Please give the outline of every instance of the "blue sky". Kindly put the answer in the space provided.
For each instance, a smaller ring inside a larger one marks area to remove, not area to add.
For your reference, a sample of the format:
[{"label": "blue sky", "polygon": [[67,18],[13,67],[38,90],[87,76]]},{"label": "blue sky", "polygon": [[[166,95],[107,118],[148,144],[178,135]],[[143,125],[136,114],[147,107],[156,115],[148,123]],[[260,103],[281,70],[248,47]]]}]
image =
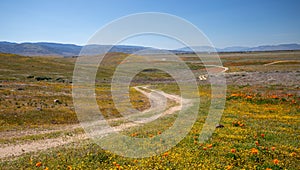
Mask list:
[{"label": "blue sky", "polygon": [[[269,44],[294,43],[300,43],[300,0],[191,0],[129,0],[40,0],[1,0],[0,3],[0,41],[25,42],[49,42],[70,43],[84,45],[92,35],[103,26],[111,21],[123,16],[135,13],[146,12],[158,12],[169,13],[184,18],[195,25],[202,30],[216,47],[239,46],[255,46]],[[151,46],[163,48],[176,48],[181,45],[172,42],[172,40],[156,37],[137,38],[123,42],[129,44]]]}]

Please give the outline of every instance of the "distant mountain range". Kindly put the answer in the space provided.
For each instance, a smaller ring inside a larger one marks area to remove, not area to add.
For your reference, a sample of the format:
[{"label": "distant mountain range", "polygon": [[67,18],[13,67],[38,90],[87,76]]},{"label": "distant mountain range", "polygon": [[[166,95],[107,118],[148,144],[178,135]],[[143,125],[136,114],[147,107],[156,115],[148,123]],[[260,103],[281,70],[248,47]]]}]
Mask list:
[{"label": "distant mountain range", "polygon": [[182,51],[191,52],[195,51],[196,52],[216,52],[214,51],[221,52],[245,52],[264,51],[276,51],[295,50],[300,50],[300,44],[280,44],[278,45],[268,45],[253,47],[247,47],[237,46],[222,48],[214,48],[210,46],[198,46],[186,47],[177,49],[177,50]]},{"label": "distant mountain range", "polygon": [[[36,43],[18,43],[4,42],[0,42],[0,52],[5,53],[9,53],[22,55],[29,56],[78,56],[83,48],[83,46],[80,46],[72,44],[49,43],[44,42]],[[138,46],[116,45],[117,46],[105,45],[87,45],[89,46],[85,46],[84,50],[85,54],[91,54],[89,55],[99,54],[103,53],[110,49],[110,52],[117,52],[130,53],[128,54],[134,53],[141,50],[150,50],[154,52],[160,50],[154,48]]]},{"label": "distant mountain range", "polygon": [[[0,42],[0,52],[5,53],[9,53],[22,55],[29,56],[78,56],[83,46],[80,46],[72,44],[48,43],[49,42],[29,43],[18,43],[6,42],[2,41],[4,42]],[[281,44],[279,45],[269,45],[254,47],[239,47],[239,46],[223,48],[214,48],[210,46],[197,46],[180,48],[175,50],[169,50],[170,52],[181,53],[204,52],[241,52],[250,51],[248,52],[255,51],[268,51],[291,50],[300,50],[300,44]],[[142,50],[148,50],[152,53],[164,53],[166,50],[157,49],[149,47],[138,46],[118,45],[114,46],[106,45],[89,45],[84,48],[87,53],[85,54],[100,54],[106,52],[109,48],[111,52],[120,52],[132,54]]]}]

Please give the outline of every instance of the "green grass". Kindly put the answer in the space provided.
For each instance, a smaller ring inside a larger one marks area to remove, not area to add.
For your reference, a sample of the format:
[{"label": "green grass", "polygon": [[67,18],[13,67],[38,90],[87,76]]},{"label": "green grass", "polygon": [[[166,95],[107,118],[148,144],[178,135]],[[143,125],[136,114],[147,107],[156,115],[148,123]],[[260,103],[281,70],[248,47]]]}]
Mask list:
[{"label": "green grass", "polygon": [[[300,99],[296,87],[284,87],[280,85],[267,85],[263,84],[254,86],[247,85],[243,86],[228,85],[225,109],[220,122],[225,127],[216,129],[211,139],[202,144],[197,141],[209,109],[211,98],[209,85],[199,85],[199,95],[201,99],[198,117],[191,130],[185,138],[171,149],[161,154],[148,158],[138,159],[122,157],[101,148],[90,140],[86,140],[34,153],[27,153],[18,157],[2,159],[0,163],[1,169],[132,169],[264,169],[268,168],[275,169],[299,169],[300,151],[299,147]],[[41,127],[46,129],[52,127],[77,123],[77,118],[73,108],[71,93],[71,83],[55,81],[59,77],[71,80],[74,63],[74,59],[29,57],[6,54],[0,54],[0,70],[0,132],[17,131]],[[225,66],[229,67],[231,71],[257,71],[266,72],[275,70],[282,71],[300,71],[296,63],[283,63],[266,67],[262,64],[284,59],[291,60],[298,60],[300,52],[288,52],[267,53],[251,53],[247,54],[231,53],[220,54]],[[99,107],[103,114],[112,114],[114,118],[120,116],[111,98],[109,82],[115,67],[128,55],[113,53],[108,56],[112,62],[106,57],[101,68],[98,73],[95,93]],[[177,114],[166,116],[140,127],[127,128],[122,134],[139,138],[149,138],[157,136],[174,124]],[[24,143],[32,141],[79,134],[83,131],[61,131],[50,133],[0,139],[0,143]],[[145,80],[173,80],[165,72],[148,70],[138,74],[130,86],[145,85]],[[134,108],[141,111],[150,107],[148,99],[131,87],[130,92],[130,100]],[[171,94],[181,95],[177,83],[171,82],[165,83],[152,83],[149,88],[158,89]],[[37,81],[33,78],[27,78],[27,75],[52,77],[50,81]],[[199,60],[190,54],[179,56],[188,62]],[[196,70],[202,69],[201,65],[189,63],[189,67]],[[53,99],[59,99],[62,104],[54,104]],[[122,122],[113,122],[112,125],[118,125]],[[38,162],[43,164],[39,167],[35,167]],[[280,160],[278,164],[274,163],[276,159]],[[121,141],[110,141],[113,144]],[[253,153],[256,149],[258,153]]]},{"label": "green grass", "polygon": [[[124,158],[103,150],[98,146],[94,144],[86,143],[80,146],[76,146],[64,147],[48,150],[38,154],[38,156],[27,155],[17,160],[2,163],[3,167],[28,168],[34,168],[36,162],[42,161],[44,167],[49,167],[50,169],[65,168],[69,166],[75,169],[103,169],[116,168],[115,162],[125,169],[142,169],[140,168],[154,169],[167,168],[172,169],[195,168],[206,169],[211,168],[224,169],[231,165],[235,169],[264,169],[268,168],[277,169],[285,168],[290,169],[298,169],[299,155],[298,141],[300,137],[295,134],[299,133],[298,127],[299,123],[299,115],[290,115],[288,110],[297,109],[297,105],[281,104],[270,104],[262,106],[242,99],[233,99],[227,102],[226,108],[221,121],[225,128],[217,129],[214,133],[212,139],[202,144],[195,142],[205,119],[205,115],[199,116],[190,133],[178,144],[164,155],[160,155],[149,158],[140,159]],[[155,124],[149,125],[139,130],[134,128],[134,133],[138,133],[138,137],[142,137],[146,138],[150,135],[157,135],[158,131],[163,131],[164,127],[154,128],[158,125],[169,125],[174,119],[161,120]],[[242,127],[236,127],[231,124],[235,121],[243,122],[246,125]],[[276,107],[275,111],[270,114],[266,114],[267,110],[272,107]],[[251,154],[252,147],[258,149],[258,154]],[[280,161],[278,165],[273,164],[274,158]],[[289,108],[286,112],[282,112],[282,107]],[[236,149],[235,153],[231,153],[231,149]],[[254,143],[259,141],[259,147]],[[265,138],[260,136],[265,133]],[[275,147],[274,151],[271,147]],[[148,129],[147,132],[144,128]]]}]

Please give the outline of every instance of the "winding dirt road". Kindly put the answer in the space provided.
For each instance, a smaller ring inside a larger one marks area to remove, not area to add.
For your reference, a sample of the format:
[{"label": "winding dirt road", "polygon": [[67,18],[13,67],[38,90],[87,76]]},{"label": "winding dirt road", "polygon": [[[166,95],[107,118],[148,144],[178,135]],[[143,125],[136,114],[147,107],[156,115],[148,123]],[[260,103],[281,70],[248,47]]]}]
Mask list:
[{"label": "winding dirt road", "polygon": [[[172,114],[182,109],[182,104],[188,104],[190,100],[183,99],[179,96],[165,93],[161,91],[154,90],[144,86],[137,86],[139,87],[134,87],[135,89],[148,97],[151,103],[151,108],[144,111],[139,114],[131,115],[126,118],[126,119],[134,120],[132,122],[124,123],[120,125],[113,128],[107,128],[105,121],[119,121],[125,118],[116,118],[107,120],[101,120],[94,123],[90,124],[90,126],[97,126],[98,130],[97,131],[97,135],[106,135],[115,132],[121,131],[127,128],[140,125],[146,123],[150,122],[155,120],[161,116],[168,114]],[[89,138],[86,134],[72,134],[74,135],[40,140],[25,141],[19,142],[15,144],[0,144],[0,159],[11,158],[17,157],[25,153],[35,152],[57,147],[71,143],[81,141]],[[1,136],[2,139],[6,139],[14,137],[25,137],[29,135],[33,135],[48,134],[55,132],[63,132],[81,128],[80,123],[75,125],[65,126],[55,129],[38,131],[30,130],[17,133],[15,131],[11,134],[7,133],[7,134]],[[161,107],[162,103],[166,103],[166,99],[170,100],[176,103],[176,104],[169,107]]]},{"label": "winding dirt road", "polygon": [[[224,73],[228,70],[230,69],[227,67],[215,65],[207,65],[205,66],[214,67],[212,68],[206,68],[204,69],[208,71],[207,72],[218,74],[219,73]],[[205,75],[201,75],[198,77],[200,81],[204,81],[208,79],[207,78],[210,76],[207,74],[203,74]],[[222,70],[220,71],[215,68],[219,68]]]},{"label": "winding dirt road", "polygon": [[281,60],[279,61],[272,62],[270,63],[264,64],[264,66],[267,66],[279,63],[285,63],[292,62],[296,62],[300,63],[300,61],[296,60]]}]

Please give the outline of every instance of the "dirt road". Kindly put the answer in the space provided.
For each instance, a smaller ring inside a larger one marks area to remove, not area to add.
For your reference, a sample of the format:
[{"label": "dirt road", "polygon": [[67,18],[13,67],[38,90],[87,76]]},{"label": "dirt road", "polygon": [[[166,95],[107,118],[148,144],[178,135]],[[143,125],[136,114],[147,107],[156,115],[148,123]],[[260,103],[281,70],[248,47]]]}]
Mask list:
[{"label": "dirt road", "polygon": [[[151,108],[142,112],[138,115],[131,115],[126,118],[135,121],[131,122],[122,124],[113,128],[105,128],[97,130],[97,134],[107,135],[107,134],[118,131],[121,131],[127,128],[141,125],[141,124],[150,122],[156,119],[161,116],[168,114],[172,114],[181,109],[182,103],[186,104],[190,101],[183,99],[179,96],[165,93],[160,91],[150,89],[147,87],[140,87],[134,87],[135,89],[148,97],[151,102]],[[21,155],[25,153],[35,152],[44,150],[60,146],[74,142],[82,141],[89,138],[86,134],[73,134],[75,135],[40,140],[36,140],[28,141],[20,143],[12,144],[4,144],[0,145],[0,159],[9,158],[13,158]],[[15,137],[24,137],[30,135],[34,135],[47,134],[55,132],[61,132],[73,130],[82,127],[78,124],[76,125],[65,126],[55,129],[45,130],[38,131],[30,130],[18,132],[11,132],[11,134],[8,132],[2,135],[1,138],[4,139]],[[164,103],[166,99],[174,101],[176,104],[171,106],[167,108],[161,108],[162,103]],[[102,127],[98,125],[104,125],[106,120],[100,120],[94,123],[100,128]],[[116,118],[107,120],[108,121],[119,121],[125,118]],[[148,113],[158,112],[161,114],[150,114]]]}]

